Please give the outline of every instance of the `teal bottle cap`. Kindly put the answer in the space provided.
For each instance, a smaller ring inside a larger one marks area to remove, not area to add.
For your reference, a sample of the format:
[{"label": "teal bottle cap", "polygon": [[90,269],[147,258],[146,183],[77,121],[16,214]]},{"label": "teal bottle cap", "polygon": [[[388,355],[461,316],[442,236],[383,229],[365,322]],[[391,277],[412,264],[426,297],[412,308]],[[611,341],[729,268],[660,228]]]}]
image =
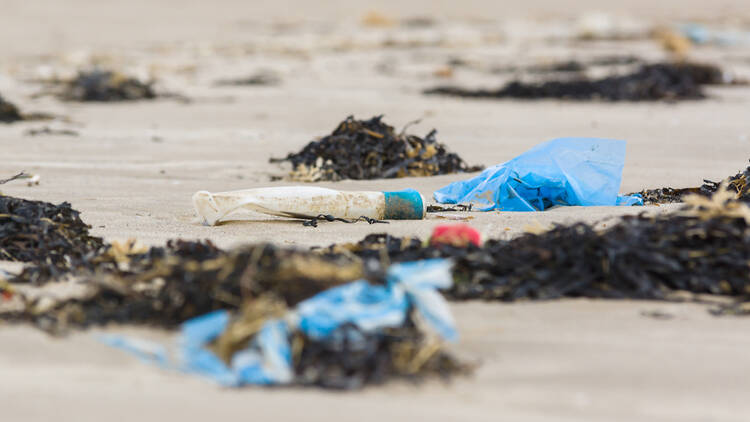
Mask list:
[{"label": "teal bottle cap", "polygon": [[420,193],[413,189],[405,189],[405,190],[390,192],[383,192],[385,197],[385,204],[384,219],[423,219],[426,211],[426,207],[423,199]]}]

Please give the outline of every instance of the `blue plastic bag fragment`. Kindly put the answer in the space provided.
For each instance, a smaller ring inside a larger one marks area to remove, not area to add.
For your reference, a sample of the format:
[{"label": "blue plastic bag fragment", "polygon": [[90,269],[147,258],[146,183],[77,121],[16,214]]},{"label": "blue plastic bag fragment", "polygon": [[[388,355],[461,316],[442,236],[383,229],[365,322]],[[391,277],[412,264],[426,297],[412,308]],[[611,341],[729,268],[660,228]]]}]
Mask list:
[{"label": "blue plastic bag fragment", "polygon": [[264,324],[251,347],[238,352],[232,357],[231,368],[238,378],[238,385],[261,385],[286,384],[293,381],[292,354],[289,339],[290,334],[286,321],[276,320],[270,320]]},{"label": "blue plastic bag fragment", "polygon": [[228,366],[206,347],[227,328],[231,317],[227,311],[217,311],[191,319],[183,324],[177,343],[177,358],[170,360],[159,344],[117,336],[109,336],[101,339],[109,345],[120,348],[159,365],[208,377],[223,385],[233,386],[248,385],[279,385],[292,383],[294,375],[292,364],[290,337],[293,330],[298,330],[315,339],[331,340],[342,332],[338,328],[350,324],[357,326],[364,334],[404,324],[412,307],[436,333],[448,341],[455,341],[458,337],[454,322],[444,299],[436,289],[449,288],[452,282],[451,262],[442,258],[393,265],[387,270],[387,285],[372,285],[362,279],[324,291],[301,303],[283,319],[268,320],[247,348],[235,354]]},{"label": "blue plastic bag fragment", "polygon": [[750,43],[750,31],[738,30],[719,30],[697,23],[687,23],[678,27],[679,31],[691,41],[696,44],[714,44],[726,46],[737,45],[746,45]]},{"label": "blue plastic bag fragment", "polygon": [[556,206],[636,205],[639,201],[634,197],[618,196],[625,156],[626,141],[589,138],[558,138],[538,145],[510,161],[488,168],[476,177],[463,181],[455,182],[440,189],[434,193],[434,198],[438,203],[459,204],[472,204],[474,208],[483,211],[497,210],[502,211],[540,211]]},{"label": "blue plastic bag fragment", "polygon": [[373,332],[388,327],[396,327],[403,324],[412,305],[428,325],[445,340],[454,341],[458,338],[452,317],[445,301],[436,289],[450,287],[452,280],[450,260],[434,259],[392,265],[387,272],[387,286],[372,285],[363,280],[332,288],[298,304],[295,314],[299,330],[311,338],[321,340],[325,339],[339,327],[346,324],[353,324],[366,333]]}]

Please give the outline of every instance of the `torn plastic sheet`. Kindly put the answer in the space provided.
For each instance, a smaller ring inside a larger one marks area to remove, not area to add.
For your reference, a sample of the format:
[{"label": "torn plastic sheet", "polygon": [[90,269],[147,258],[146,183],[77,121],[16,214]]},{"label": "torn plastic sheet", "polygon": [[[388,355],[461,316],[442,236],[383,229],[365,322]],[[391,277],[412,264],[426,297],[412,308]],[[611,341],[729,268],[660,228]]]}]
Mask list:
[{"label": "torn plastic sheet", "polygon": [[389,327],[398,327],[405,323],[411,309],[415,310],[428,327],[445,340],[456,341],[458,337],[454,321],[445,300],[438,291],[452,285],[451,260],[434,259],[392,265],[388,270],[386,285],[373,285],[363,279],[326,290],[300,303],[282,319],[267,320],[249,346],[235,354],[228,365],[206,347],[221,335],[230,323],[230,312],[217,311],[186,321],[176,342],[176,349],[169,353],[165,347],[157,343],[115,335],[102,336],[100,340],[109,345],[124,350],[144,360],[162,367],[205,376],[225,386],[258,385],[280,385],[293,383],[294,377],[290,339],[293,332],[298,331],[311,338],[325,341],[335,335],[339,327],[351,324],[356,326],[364,333],[374,333]]},{"label": "torn plastic sheet", "polygon": [[445,186],[434,193],[434,198],[438,203],[457,204],[470,204],[476,209],[483,211],[497,210],[502,211],[540,211],[556,206],[593,206],[642,205],[642,198],[635,196],[618,196],[624,164],[626,141],[589,138],[559,138],[541,144],[507,162],[490,167],[474,178]]}]

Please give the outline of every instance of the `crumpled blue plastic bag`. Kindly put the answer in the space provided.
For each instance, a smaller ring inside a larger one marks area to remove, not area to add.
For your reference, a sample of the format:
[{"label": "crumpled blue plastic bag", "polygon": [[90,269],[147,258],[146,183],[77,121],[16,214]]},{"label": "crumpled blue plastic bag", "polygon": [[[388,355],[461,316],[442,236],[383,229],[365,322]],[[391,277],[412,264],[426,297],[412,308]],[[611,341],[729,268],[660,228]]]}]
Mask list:
[{"label": "crumpled blue plastic bag", "polygon": [[626,141],[589,138],[558,138],[541,144],[509,161],[486,169],[478,176],[468,180],[455,182],[436,191],[433,196],[437,202],[451,204],[472,204],[474,208],[483,211],[497,210],[502,211],[541,211],[554,206],[642,205],[642,199],[635,196],[618,196],[625,156]]},{"label": "crumpled blue plastic bag", "polygon": [[[310,337],[320,340],[337,340],[332,337],[342,333],[336,329],[352,324],[365,333],[402,325],[413,307],[436,333],[448,341],[455,341],[458,337],[454,322],[444,298],[437,289],[450,287],[452,282],[451,262],[442,258],[393,265],[387,270],[387,285],[373,285],[361,280],[329,289],[302,302],[283,319],[267,320],[249,346],[232,357],[232,362],[228,366],[206,347],[227,328],[231,317],[227,311],[217,311],[186,321],[182,326],[175,358],[169,359],[165,348],[157,343],[113,335],[101,336],[102,341],[160,366],[205,376],[227,386],[285,384],[292,383],[293,375],[290,338],[292,330],[298,330]],[[358,334],[350,330],[345,332],[349,336]]]}]

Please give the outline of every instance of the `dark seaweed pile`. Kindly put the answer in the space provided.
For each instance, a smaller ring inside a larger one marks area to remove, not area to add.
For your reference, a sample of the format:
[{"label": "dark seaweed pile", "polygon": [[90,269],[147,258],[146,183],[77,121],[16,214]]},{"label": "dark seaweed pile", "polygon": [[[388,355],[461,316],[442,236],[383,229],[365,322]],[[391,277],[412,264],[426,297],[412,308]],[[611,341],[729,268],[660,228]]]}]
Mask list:
[{"label": "dark seaweed pile", "polygon": [[707,98],[701,86],[711,84],[723,84],[723,75],[720,69],[711,65],[684,63],[657,63],[644,65],[631,74],[611,76],[600,79],[581,78],[561,80],[551,80],[539,83],[527,83],[519,81],[513,81],[496,90],[479,89],[475,90],[453,87],[438,87],[426,90],[424,94],[432,94],[478,98],[505,98],[538,99],[551,98],[571,100],[638,101],[681,100],[700,99]]},{"label": "dark seaweed pile", "polygon": [[272,162],[290,161],[293,167],[290,178],[303,181],[392,178],[412,176],[427,176],[460,172],[469,172],[482,170],[481,166],[469,166],[456,153],[449,153],[444,145],[435,141],[436,130],[431,131],[425,138],[396,132],[394,128],[382,122],[382,116],[377,116],[367,120],[356,120],[351,116],[339,124],[331,134],[310,143],[297,153],[290,153],[285,159],[271,159]]},{"label": "dark seaweed pile", "polygon": [[[394,262],[437,257],[449,257],[455,260],[453,288],[445,294],[455,300],[476,299],[511,301],[522,299],[549,299],[568,297],[667,299],[676,291],[745,297],[750,291],[750,273],[746,270],[750,257],[750,228],[745,218],[750,216],[750,210],[748,214],[704,215],[630,216],[622,218],[619,223],[601,233],[585,223],[556,227],[542,234],[527,234],[509,241],[491,240],[481,247],[427,246],[417,239],[398,238],[387,235],[370,235],[358,244],[344,248],[367,260]],[[327,249],[330,253],[341,252],[340,246]]]},{"label": "dark seaweed pile", "polygon": [[71,269],[77,262],[97,254],[103,244],[100,238],[91,236],[88,231],[90,227],[81,220],[78,211],[73,209],[70,204],[66,202],[56,205],[47,202],[35,201],[0,195],[0,259],[13,261],[28,262],[39,264],[35,269],[35,276],[43,274],[47,276],[58,275]]},{"label": "dark seaweed pile", "polygon": [[80,72],[77,77],[66,83],[60,97],[67,101],[82,101],[107,102],[152,99],[157,96],[150,83],[145,83],[117,72],[101,70],[95,70],[86,72]]},{"label": "dark seaweed pile", "polygon": [[23,120],[23,116],[21,114],[18,108],[12,103],[6,100],[0,95],[0,123],[11,123],[17,121]]},{"label": "dark seaweed pile", "polygon": [[692,188],[670,188],[670,187],[645,190],[634,193],[643,196],[645,205],[661,204],[682,202],[687,195],[696,194],[708,197],[717,191],[722,183],[725,183],[730,192],[734,193],[737,199],[744,202],[750,202],[750,187],[747,182],[748,177],[750,174],[750,166],[746,169],[719,182],[707,180],[700,187]]},{"label": "dark seaweed pile", "polygon": [[[168,243],[166,247],[154,247],[144,251],[131,249],[131,245],[113,244],[103,254],[83,260],[70,275],[90,290],[83,296],[65,299],[51,307],[48,303],[43,312],[35,312],[34,304],[29,304],[24,314],[16,317],[33,321],[48,331],[57,332],[64,331],[68,326],[83,327],[113,322],[145,324],[172,327],[189,319],[218,309],[238,309],[246,301],[264,294],[273,293],[290,306],[330,287],[362,277],[363,270],[360,262],[343,256],[325,257],[310,252],[279,248],[269,244],[261,244],[230,251],[220,250],[209,242],[191,242],[177,241]],[[18,284],[32,283],[42,287],[55,283],[58,278],[38,276],[44,272],[44,264],[26,269],[11,282]]]}]

